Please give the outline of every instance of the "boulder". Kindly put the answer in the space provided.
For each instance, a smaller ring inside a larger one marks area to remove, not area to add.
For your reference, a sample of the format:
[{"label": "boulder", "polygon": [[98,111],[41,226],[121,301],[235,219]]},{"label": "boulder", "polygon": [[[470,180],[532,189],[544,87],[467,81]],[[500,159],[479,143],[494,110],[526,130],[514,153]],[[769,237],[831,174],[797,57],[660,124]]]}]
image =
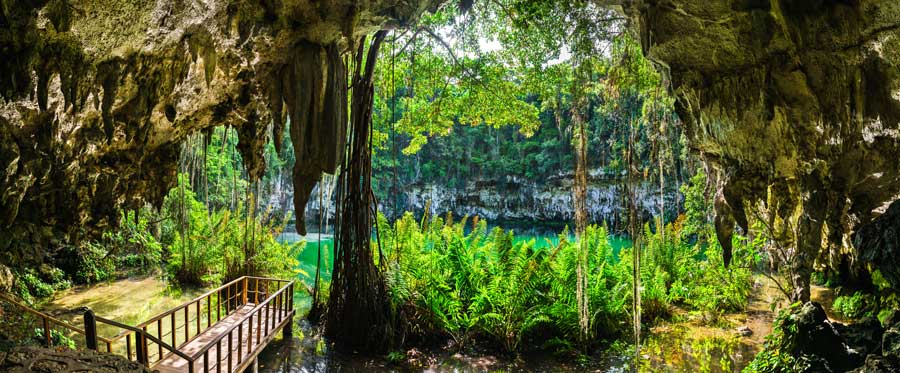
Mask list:
[{"label": "boulder", "polygon": [[895,202],[890,204],[886,212],[870,223],[860,228],[854,235],[854,245],[858,251],[860,259],[873,264],[881,273],[894,290],[900,289],[900,203]]},{"label": "boulder", "polygon": [[794,340],[794,351],[790,351],[791,354],[813,362],[814,371],[847,371],[861,365],[864,361],[864,356],[854,349],[850,348],[833,323],[828,320],[824,310],[820,304],[813,302],[807,302],[794,314],[790,316],[789,322],[796,326],[796,335],[792,336]]},{"label": "boulder", "polygon": [[894,325],[885,332],[882,338],[882,355],[886,358],[892,359],[895,361],[900,362],[900,325]]},{"label": "boulder", "polygon": [[72,350],[64,348],[47,348],[32,346],[20,346],[14,348],[4,355],[0,355],[0,371],[12,373],[41,372],[65,373],[70,372],[130,372],[139,373],[150,372],[140,364],[129,360],[121,356],[88,350]]},{"label": "boulder", "polygon": [[882,324],[885,328],[889,328],[895,325],[900,322],[900,310],[895,309],[890,312],[884,319]]},{"label": "boulder", "polygon": [[864,365],[852,371],[854,373],[872,373],[893,372],[900,371],[900,364],[881,356],[872,354],[867,356]]},{"label": "boulder", "polygon": [[884,329],[879,321],[872,317],[867,317],[849,326],[838,323],[834,323],[835,327],[851,349],[855,350],[864,356],[870,354],[876,354],[880,353]]}]

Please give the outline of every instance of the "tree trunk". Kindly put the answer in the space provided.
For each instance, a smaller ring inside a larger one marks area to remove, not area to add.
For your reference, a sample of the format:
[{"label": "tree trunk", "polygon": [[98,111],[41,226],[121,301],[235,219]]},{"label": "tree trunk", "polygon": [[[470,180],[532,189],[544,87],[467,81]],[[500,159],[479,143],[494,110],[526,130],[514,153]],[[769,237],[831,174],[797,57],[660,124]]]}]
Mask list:
[{"label": "tree trunk", "polygon": [[634,145],[636,141],[635,136],[635,122],[633,118],[630,120],[627,149],[627,157],[628,171],[627,175],[628,215],[628,229],[633,241],[633,309],[632,316],[635,350],[635,367],[637,367],[640,359],[641,307],[641,248],[640,225],[635,188],[636,183],[635,176],[639,171],[636,165],[635,153]]},{"label": "tree trunk", "polygon": [[582,111],[585,109],[586,98],[582,91],[584,84],[583,72],[584,66],[575,66],[576,77],[572,92],[574,96],[571,112],[571,117],[573,133],[573,144],[575,151],[575,164],[573,190],[573,194],[575,222],[575,233],[579,239],[578,254],[576,264],[576,296],[578,311],[581,343],[587,342],[590,335],[590,318],[589,301],[587,289],[588,255],[588,243],[584,236],[588,221],[586,203],[587,175],[587,137],[585,127],[585,119]]},{"label": "tree trunk", "polygon": [[[336,250],[331,293],[329,300],[326,328],[326,333],[340,350],[353,351],[383,352],[392,346],[394,339],[394,328],[384,280],[374,263],[370,242],[372,231],[372,218],[370,213],[371,195],[371,133],[373,98],[373,74],[378,51],[386,32],[378,31],[372,40],[365,61],[363,59],[365,39],[361,41],[356,56],[356,71],[353,78],[348,156],[344,158],[340,178],[337,202],[339,221],[336,225]],[[363,62],[366,69],[361,73]]]}]

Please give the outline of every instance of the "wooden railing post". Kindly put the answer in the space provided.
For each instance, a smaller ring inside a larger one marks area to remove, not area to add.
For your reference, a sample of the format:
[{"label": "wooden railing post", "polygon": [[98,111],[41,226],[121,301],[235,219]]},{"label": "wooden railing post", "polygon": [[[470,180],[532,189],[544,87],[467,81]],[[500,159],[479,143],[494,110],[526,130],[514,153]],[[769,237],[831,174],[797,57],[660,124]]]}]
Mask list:
[{"label": "wooden railing post", "polygon": [[292,338],[293,320],[293,314],[290,312],[293,308],[293,281],[288,286],[288,290],[287,303],[284,308],[286,309],[288,320],[283,329],[283,338],[288,339]]},{"label": "wooden railing post", "polygon": [[[51,348],[52,344],[52,341],[50,328],[50,324],[49,320],[45,317],[42,317],[43,325],[43,332],[46,346]],[[96,346],[94,348],[96,351]]]},{"label": "wooden railing post", "polygon": [[199,299],[196,303],[196,335],[199,335],[201,331],[201,305]]},{"label": "wooden railing post", "polygon": [[[238,327],[237,351],[237,363],[240,365],[242,362],[242,357],[243,353],[242,349],[243,341],[243,328],[244,330],[243,323]],[[250,343],[248,343],[248,348],[250,348]],[[251,323],[252,325],[252,320]]]},{"label": "wooden railing post", "polygon": [[[176,339],[176,321],[175,312],[173,312],[170,317],[171,317],[171,335],[172,345],[173,347],[177,346]],[[162,339],[162,335],[160,335],[160,339]]]},{"label": "wooden railing post", "polygon": [[[190,306],[188,305],[189,306],[185,306],[184,325],[184,337],[185,337],[184,341],[185,343],[190,339],[189,334],[189,312]],[[173,345],[173,347],[177,347],[177,345]]]},{"label": "wooden railing post", "polygon": [[248,278],[244,276],[242,287],[242,304],[247,304],[248,282]]},{"label": "wooden railing post", "polygon": [[220,289],[216,291],[217,305],[216,319],[218,322],[221,318],[221,289]]},{"label": "wooden railing post", "polygon": [[84,327],[86,343],[86,348],[94,350],[98,350],[97,327],[95,315],[93,311],[89,308],[87,308],[84,313],[83,317],[84,321]]},{"label": "wooden railing post", "polygon": [[259,278],[256,278],[254,282],[255,282],[254,300],[254,304],[258,304],[259,302],[258,296],[259,294]]},{"label": "wooden railing post", "polygon": [[146,327],[144,327],[141,332],[136,334],[136,344],[135,348],[137,361],[145,366],[149,366],[149,360],[147,356],[148,352],[146,338],[144,333],[146,333]]}]

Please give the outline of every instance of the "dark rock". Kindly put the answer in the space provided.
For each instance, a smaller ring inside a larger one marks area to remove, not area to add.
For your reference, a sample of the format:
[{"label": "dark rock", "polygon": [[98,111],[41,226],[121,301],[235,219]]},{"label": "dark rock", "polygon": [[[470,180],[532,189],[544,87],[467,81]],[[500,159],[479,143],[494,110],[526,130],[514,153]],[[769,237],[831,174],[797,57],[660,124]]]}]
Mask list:
[{"label": "dark rock", "polygon": [[860,259],[872,264],[878,268],[885,280],[887,280],[895,290],[900,290],[900,202],[893,202],[886,212],[870,223],[860,228],[854,235],[854,244],[859,253]]},{"label": "dark rock", "polygon": [[874,354],[867,355],[864,365],[852,371],[854,373],[872,373],[895,372],[900,371],[900,365],[894,361]]},{"label": "dark rock", "polygon": [[870,354],[876,354],[880,353],[882,337],[884,333],[884,329],[878,320],[872,317],[867,317],[849,326],[837,323],[834,324],[839,333],[845,340],[850,348],[858,352],[864,356]]},{"label": "dark rock", "polygon": [[150,371],[137,362],[127,360],[121,356],[88,350],[73,350],[62,348],[47,348],[31,346],[20,346],[14,348],[7,353],[0,355],[0,371],[13,373],[36,372],[58,373],[79,372],[148,372]]},{"label": "dark rock", "polygon": [[790,316],[797,329],[795,349],[792,353],[796,356],[804,356],[809,359],[817,360],[814,366],[821,366],[826,369],[837,371],[847,371],[862,364],[864,356],[849,347],[834,325],[828,320],[824,310],[820,304],[807,301],[795,315]]},{"label": "dark rock", "polygon": [[0,265],[0,292],[9,292],[14,284],[15,278],[11,270],[7,266]]},{"label": "dark rock", "polygon": [[885,331],[882,340],[882,355],[887,358],[900,362],[900,326],[896,325]]},{"label": "dark rock", "polygon": [[900,323],[900,310],[899,310],[893,309],[895,310],[891,310],[887,317],[885,317],[882,324],[885,328],[889,328],[896,325],[898,323]]},{"label": "dark rock", "polygon": [[740,335],[745,337],[750,336],[754,333],[753,332],[749,327],[745,326],[742,326],[737,328],[737,333]]}]

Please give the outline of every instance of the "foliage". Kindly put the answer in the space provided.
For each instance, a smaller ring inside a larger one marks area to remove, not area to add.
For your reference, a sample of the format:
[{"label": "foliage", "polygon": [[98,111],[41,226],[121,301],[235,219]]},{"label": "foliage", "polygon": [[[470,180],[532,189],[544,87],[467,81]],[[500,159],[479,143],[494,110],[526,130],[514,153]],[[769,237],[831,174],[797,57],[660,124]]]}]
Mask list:
[{"label": "foliage", "polygon": [[144,208],[143,214],[139,214],[139,211],[123,211],[119,227],[104,234],[102,243],[115,259],[117,268],[121,269],[126,268],[146,269],[155,268],[161,263],[162,245],[152,233],[150,220],[155,217]]},{"label": "foliage", "polygon": [[743,372],[774,373],[797,372],[805,371],[810,367],[809,362],[802,357],[795,357],[790,352],[796,350],[797,342],[795,338],[798,334],[798,326],[791,316],[800,309],[801,303],[797,302],[786,308],[781,310],[774,321],[772,333],[765,337],[763,350],[758,353],[748,366],[744,368]]},{"label": "foliage", "polygon": [[524,178],[541,183],[571,169],[573,162],[573,112],[582,113],[587,136],[588,168],[609,175],[622,175],[629,126],[634,127],[639,166],[647,174],[654,156],[674,174],[682,174],[684,148],[679,126],[665,126],[676,121],[673,102],[661,88],[662,80],[642,53],[639,44],[621,31],[623,19],[589,2],[507,0],[477,3],[474,10],[462,14],[454,7],[446,7],[426,18],[412,30],[388,39],[377,67],[381,79],[377,82],[374,125],[373,187],[379,200],[391,202],[392,212],[398,213],[406,208],[398,197],[400,184],[421,183],[460,189],[475,178],[503,182],[510,177]]},{"label": "foliage", "polygon": [[[520,242],[515,240],[514,233],[497,228],[489,231],[486,221],[475,218],[453,222],[451,216],[418,222],[410,212],[391,225],[383,216],[379,217],[378,240],[384,256],[377,259],[386,269],[385,276],[394,308],[402,311],[413,332],[425,335],[444,334],[450,337],[459,348],[476,336],[485,336],[509,352],[520,351],[522,341],[531,337],[550,341],[547,346],[581,346],[578,304],[575,293],[576,275],[574,269],[581,248],[587,253],[586,270],[590,341],[617,337],[626,331],[630,314],[633,248],[625,248],[616,254],[610,245],[605,227],[589,226],[579,240],[570,243],[568,230],[561,233],[557,245],[541,249],[534,248],[534,241]],[[712,314],[741,310],[746,306],[752,286],[751,266],[756,259],[754,246],[741,238],[735,238],[735,266],[726,270],[723,266],[720,248],[713,243],[687,243],[681,217],[676,223],[667,225],[664,231],[654,232],[645,226],[646,243],[643,248],[644,265],[641,270],[645,323],[666,316],[673,305]],[[711,225],[706,223],[700,228],[710,231]]]},{"label": "foliage", "polygon": [[873,297],[860,291],[856,291],[851,295],[843,295],[836,297],[832,305],[833,310],[844,318],[853,320],[861,318],[865,316],[873,316],[872,307],[874,301]]},{"label": "foliage", "polygon": [[[75,349],[76,347],[75,341],[59,331],[54,329],[50,329],[50,334],[51,344],[54,346],[59,346],[64,347],[70,349]],[[34,336],[33,338],[36,343],[45,343],[45,332],[43,328],[34,328]]]},{"label": "foliage", "polygon": [[96,242],[86,242],[76,248],[77,256],[76,254],[77,269],[75,275],[75,281],[79,283],[84,283],[88,284],[106,281],[113,278],[116,270],[115,266],[115,262],[112,257],[108,255],[108,249],[100,243]]},{"label": "foliage", "polygon": [[77,245],[64,247],[63,253],[57,263],[61,267],[60,276],[70,275],[72,280],[77,283],[88,284],[110,280],[126,272],[151,272],[158,268],[162,260],[163,245],[155,237],[152,221],[159,219],[147,208],[139,211],[125,211],[121,213],[120,225],[107,231],[100,238],[84,241]]},{"label": "foliage", "polygon": [[164,204],[164,214],[176,217],[167,221],[163,229],[173,238],[168,247],[167,273],[182,284],[206,284],[217,283],[247,274],[276,276],[287,274],[293,278],[293,269],[297,263],[296,257],[303,244],[281,244],[275,238],[284,228],[289,216],[280,220],[255,217],[252,210],[245,212],[243,204],[239,202],[234,210],[223,209],[210,213],[202,202],[198,201],[195,194],[187,184],[184,175],[180,175],[183,188],[175,187],[168,195]]},{"label": "foliage", "polygon": [[30,269],[25,269],[25,270],[16,274],[16,279],[13,291],[16,295],[27,303],[33,303],[36,297],[38,299],[49,298],[54,292],[54,287],[50,284],[47,283],[38,276],[34,270]]}]

